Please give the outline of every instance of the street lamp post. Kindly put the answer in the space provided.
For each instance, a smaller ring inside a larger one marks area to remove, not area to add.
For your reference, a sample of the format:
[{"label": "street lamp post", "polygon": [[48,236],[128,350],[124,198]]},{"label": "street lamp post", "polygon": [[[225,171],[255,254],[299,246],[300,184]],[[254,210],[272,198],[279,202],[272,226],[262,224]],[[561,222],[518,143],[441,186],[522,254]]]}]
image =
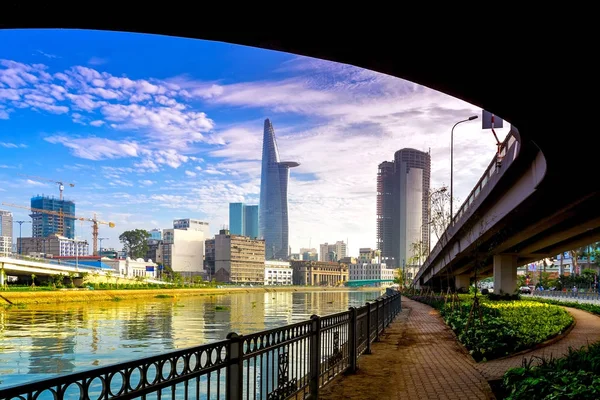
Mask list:
[{"label": "street lamp post", "polygon": [[25,223],[31,223],[31,221],[24,221],[20,220],[18,221],[14,221],[19,224],[19,245],[18,254],[21,255],[22,255],[22,224]]},{"label": "street lamp post", "polygon": [[472,116],[464,120],[459,121],[455,123],[451,130],[451,166],[450,189],[450,223],[452,223],[454,214],[453,213],[453,132],[455,127],[459,124],[465,122],[471,121],[476,119],[478,118],[477,114]]}]

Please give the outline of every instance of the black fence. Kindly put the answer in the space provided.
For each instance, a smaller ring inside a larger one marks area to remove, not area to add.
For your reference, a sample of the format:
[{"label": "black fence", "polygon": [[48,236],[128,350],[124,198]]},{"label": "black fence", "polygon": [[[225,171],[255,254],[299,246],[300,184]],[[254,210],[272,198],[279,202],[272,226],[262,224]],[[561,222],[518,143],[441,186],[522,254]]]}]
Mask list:
[{"label": "black fence", "polygon": [[270,330],[242,336],[230,332],[226,340],[146,358],[30,383],[0,390],[0,400],[61,400],[65,399],[94,400],[120,400],[139,398],[143,400],[182,399],[318,399],[319,389],[342,372],[356,372],[359,355],[371,353],[371,343],[378,340],[384,330],[401,310],[401,297],[399,293],[383,296],[361,307],[323,317],[313,315],[310,320]]}]

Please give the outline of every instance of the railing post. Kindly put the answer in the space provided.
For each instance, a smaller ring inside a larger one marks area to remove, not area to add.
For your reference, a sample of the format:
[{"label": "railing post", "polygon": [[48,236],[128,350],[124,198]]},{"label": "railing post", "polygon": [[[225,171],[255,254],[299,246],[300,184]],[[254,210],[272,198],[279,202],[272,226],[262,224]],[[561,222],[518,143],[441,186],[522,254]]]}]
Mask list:
[{"label": "railing post", "polygon": [[309,348],[310,348],[310,366],[309,399],[314,400],[318,400],[319,394],[319,381],[321,357],[321,321],[320,317],[316,315],[311,315],[311,332]]},{"label": "railing post", "polygon": [[379,299],[376,299],[375,302],[375,308],[376,316],[375,314],[376,319],[375,328],[376,332],[376,336],[375,341],[378,342],[379,342]]},{"label": "railing post", "polygon": [[243,395],[243,341],[241,336],[234,332],[228,334],[226,338],[229,340],[229,359],[230,363],[227,368],[226,383],[227,400],[241,400]]},{"label": "railing post", "polygon": [[367,342],[366,347],[365,354],[371,354],[371,304],[370,302],[366,302],[367,312]]},{"label": "railing post", "polygon": [[382,317],[382,333],[386,332],[385,331],[386,325],[386,302],[387,298],[384,297],[382,300],[383,304]]},{"label": "railing post", "polygon": [[357,368],[357,353],[358,355],[357,346],[357,311],[355,307],[349,307],[349,330],[348,334],[349,356],[349,373],[355,373]]}]

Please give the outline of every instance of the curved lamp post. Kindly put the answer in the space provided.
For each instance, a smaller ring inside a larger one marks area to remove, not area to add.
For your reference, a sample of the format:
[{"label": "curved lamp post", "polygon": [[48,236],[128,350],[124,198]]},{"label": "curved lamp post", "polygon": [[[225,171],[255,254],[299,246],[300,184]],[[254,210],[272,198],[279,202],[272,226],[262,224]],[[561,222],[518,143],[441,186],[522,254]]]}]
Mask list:
[{"label": "curved lamp post", "polygon": [[453,132],[455,127],[459,124],[465,122],[471,121],[477,119],[478,117],[477,115],[473,115],[473,116],[455,123],[451,130],[451,162],[450,197],[450,225],[453,221],[453,215],[454,217],[453,210]]}]

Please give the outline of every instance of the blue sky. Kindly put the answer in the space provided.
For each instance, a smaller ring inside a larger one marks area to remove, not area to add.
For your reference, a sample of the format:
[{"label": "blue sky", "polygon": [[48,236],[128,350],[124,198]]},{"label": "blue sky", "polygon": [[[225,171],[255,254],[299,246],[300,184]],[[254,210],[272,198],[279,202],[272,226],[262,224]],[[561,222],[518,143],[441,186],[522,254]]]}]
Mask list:
[{"label": "blue sky", "polygon": [[[449,132],[454,122],[474,114],[481,116],[480,108],[417,84],[351,66],[277,52],[215,42],[141,34],[76,30],[0,30],[0,181],[0,201],[29,206],[30,197],[37,194],[58,195],[57,185],[30,179],[22,175],[39,176],[76,184],[65,189],[65,197],[76,201],[77,214],[115,222],[116,228],[101,226],[100,237],[107,237],[102,246],[121,248],[117,238],[122,231],[135,228],[170,228],[174,218],[197,218],[209,221],[213,233],[228,223],[228,203],[241,201],[257,205],[260,182],[260,162],[263,119],[269,117],[273,122],[282,158],[301,162],[301,166],[292,170],[290,188],[290,243],[294,253],[301,247],[318,247],[319,243],[348,240],[351,253],[356,254],[359,247],[375,247],[375,182],[378,163],[393,159],[393,153],[406,146],[432,152],[432,187],[449,183]],[[464,199],[494,156],[495,142],[490,131],[482,131],[480,119],[455,129],[455,196]],[[77,224],[77,237],[91,240],[91,223]],[[25,210],[0,206],[13,212],[16,219],[29,219]],[[506,125],[497,131],[503,140],[509,130]],[[30,227],[23,224],[23,236],[30,234]]]}]

